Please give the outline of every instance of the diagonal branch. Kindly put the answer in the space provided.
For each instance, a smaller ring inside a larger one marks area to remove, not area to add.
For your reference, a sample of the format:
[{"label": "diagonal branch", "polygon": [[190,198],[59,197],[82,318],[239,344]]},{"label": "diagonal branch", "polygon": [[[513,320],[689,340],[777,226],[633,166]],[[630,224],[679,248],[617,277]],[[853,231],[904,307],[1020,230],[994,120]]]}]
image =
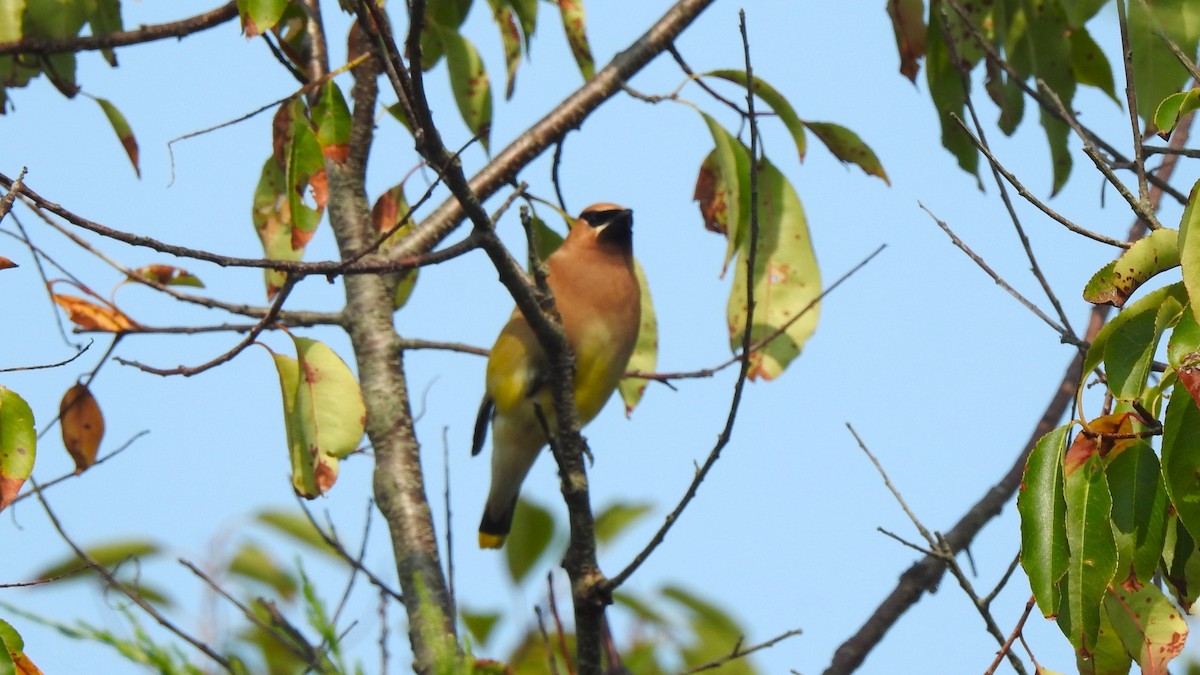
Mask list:
[{"label": "diagonal branch", "polygon": [[[1081,375],[1082,354],[1077,353],[1068,366],[1051,399],[1026,443],[1004,476],[961,516],[957,522],[943,537],[949,551],[956,553],[965,549],[985,525],[1000,512],[1019,487],[1026,459],[1038,439],[1056,426],[1066,412],[1075,395]],[[857,670],[874,647],[911,606],[920,600],[924,593],[935,590],[946,568],[945,563],[937,557],[927,556],[902,573],[895,587],[854,635],[841,644],[835,652],[825,675],[843,675]],[[1177,155],[1168,155],[1166,160],[1152,176],[1150,195],[1151,208],[1157,209],[1163,195],[1169,193],[1168,189],[1159,187],[1169,180],[1176,166]],[[1103,324],[1112,307],[1105,305],[1092,308],[1088,329],[1084,339],[1090,342]],[[1176,134],[1171,141],[1172,146],[1181,147],[1186,143],[1192,120],[1190,116],[1181,121]],[[1128,239],[1132,241],[1145,235],[1145,222],[1138,217],[1130,228]]]}]

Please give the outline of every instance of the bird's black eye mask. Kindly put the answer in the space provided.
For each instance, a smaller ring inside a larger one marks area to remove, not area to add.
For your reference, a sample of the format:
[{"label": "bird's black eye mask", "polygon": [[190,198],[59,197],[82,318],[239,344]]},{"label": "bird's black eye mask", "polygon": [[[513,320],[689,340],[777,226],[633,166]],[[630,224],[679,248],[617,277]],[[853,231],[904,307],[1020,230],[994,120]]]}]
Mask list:
[{"label": "bird's black eye mask", "polygon": [[581,214],[581,218],[591,227],[599,227],[610,223],[620,217],[625,212],[622,210],[606,210],[602,211],[592,211]]}]

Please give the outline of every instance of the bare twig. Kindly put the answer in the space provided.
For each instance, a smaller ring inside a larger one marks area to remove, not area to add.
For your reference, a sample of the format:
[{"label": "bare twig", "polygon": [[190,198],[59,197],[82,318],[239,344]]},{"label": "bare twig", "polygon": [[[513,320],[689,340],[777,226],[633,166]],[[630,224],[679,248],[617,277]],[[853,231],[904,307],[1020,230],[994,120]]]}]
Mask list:
[{"label": "bare twig", "polygon": [[535,605],[534,609],[540,634],[542,638],[544,650],[545,652],[549,671],[551,675],[558,675],[557,659],[546,628],[543,612],[540,606]]},{"label": "bare twig", "polygon": [[[142,430],[134,435],[117,448],[105,455],[97,459],[88,469],[92,469],[104,463],[120,454],[130,447],[136,440],[149,433],[149,430]],[[72,471],[40,484],[40,489],[44,491],[49,489],[62,482],[81,475],[78,471]],[[28,497],[36,491],[33,488],[18,496],[13,500],[12,504],[19,502]]]},{"label": "bare twig", "polygon": [[712,661],[691,668],[682,672],[681,675],[688,675],[718,668],[725,664],[737,659],[743,658],[755,652],[769,648],[782,641],[803,633],[800,629],[792,629],[761,643],[743,648],[740,643],[728,654]]},{"label": "bare twig", "polygon": [[1030,615],[1033,607],[1035,606],[1035,598],[1031,596],[1022,614],[1010,636],[1002,646],[991,665],[984,673],[984,675],[993,675],[1005,656],[1011,651],[1011,648],[1017,637],[1021,635],[1024,624]]},{"label": "bare twig", "polygon": [[[645,561],[662,542],[670,529],[698,492],[699,487],[732,438],[732,433],[750,368],[753,351],[752,330],[756,301],[754,294],[755,283],[746,283],[746,315],[743,327],[739,373],[734,385],[726,421],[716,443],[676,507],[666,518],[663,524],[643,549],[621,572],[606,582],[605,587],[610,592],[625,582]],[[742,263],[746,265],[748,278],[753,280],[760,232],[758,217],[758,132],[757,121],[754,115],[754,95],[751,88],[747,90],[747,103],[750,127],[750,154],[752,167],[750,173],[750,203],[748,247],[743,254]],[[745,23],[744,11],[739,11],[739,28],[742,40],[745,71],[748,81],[753,81],[753,75]]]},{"label": "bare twig", "polygon": [[0,373],[25,371],[56,368],[70,363],[84,354],[92,345],[94,341],[90,340],[87,344],[78,349],[75,354],[62,361],[46,364],[19,366],[0,368]]},{"label": "bare twig", "polygon": [[109,586],[119,591],[163,627],[197,649],[219,666],[231,673],[236,672],[230,661],[205,643],[178,627],[133,588],[116,578],[112,571],[92,558],[88,553],[78,546],[66,531],[37,482],[31,478],[30,482],[49,519],[62,540],[70,547],[75,554],[102,577]]},{"label": "bare twig", "polygon": [[158,368],[146,365],[136,361],[118,358],[116,360],[124,365],[135,367],[145,372],[162,376],[180,375],[188,377],[201,373],[227,362],[234,358],[256,341],[258,337],[267,326],[273,323],[287,298],[296,284],[296,278],[289,274],[283,285],[278,291],[271,309],[260,321],[256,326],[252,328],[242,340],[231,349],[207,362],[194,367],[180,366],[173,368]]},{"label": "bare twig", "polygon": [[1057,323],[1039,308],[1017,291],[1001,277],[977,254],[956,235],[945,222],[939,219],[922,204],[920,206],[950,238],[953,244],[961,250],[997,284],[1003,288],[1025,307],[1059,334],[1062,342],[1073,345],[1081,349],[1086,349],[1087,343],[1079,339],[1065,328]]},{"label": "bare twig", "polygon": [[1015,189],[1021,197],[1070,231],[1098,242],[1124,249],[1130,248],[1131,243],[1097,233],[1082,227],[1060,214],[1030,192],[1018,178],[1004,167],[994,155],[988,146],[967,127],[961,118],[950,112],[950,117],[957,122],[976,148],[982,152],[989,162],[994,172],[998,173]]},{"label": "bare twig", "polygon": [[[893,484],[884,468],[851,425],[847,423],[847,428],[853,436],[859,447],[870,460],[897,502],[921,535],[929,544],[933,556],[940,558],[959,582],[961,588],[973,602],[984,621],[987,630],[1001,645],[1005,644],[1005,637],[1000,631],[986,603],[979,598],[969,580],[963,572],[956,559],[956,550],[950,547],[940,534],[930,532],[909,507],[897,488]],[[1016,655],[1010,652],[1009,657],[1012,666],[1017,673],[1025,674],[1024,665]]]}]

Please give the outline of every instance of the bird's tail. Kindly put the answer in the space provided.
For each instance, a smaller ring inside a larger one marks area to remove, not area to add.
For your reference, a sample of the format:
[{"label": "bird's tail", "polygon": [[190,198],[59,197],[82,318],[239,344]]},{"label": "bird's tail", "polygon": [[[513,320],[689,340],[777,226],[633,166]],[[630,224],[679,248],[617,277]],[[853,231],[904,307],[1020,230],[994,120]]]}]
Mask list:
[{"label": "bird's tail", "polygon": [[499,549],[504,545],[506,538],[510,531],[517,502],[515,496],[506,508],[498,515],[493,514],[490,503],[485,509],[480,523],[478,535],[479,547],[483,549]]}]

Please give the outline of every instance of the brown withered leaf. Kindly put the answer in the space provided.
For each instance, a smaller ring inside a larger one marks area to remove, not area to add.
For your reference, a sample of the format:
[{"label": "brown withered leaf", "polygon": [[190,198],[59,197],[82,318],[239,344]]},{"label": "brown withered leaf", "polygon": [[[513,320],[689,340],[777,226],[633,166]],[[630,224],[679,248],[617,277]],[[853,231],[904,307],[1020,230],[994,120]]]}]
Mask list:
[{"label": "brown withered leaf", "polygon": [[95,463],[99,446],[105,430],[105,425],[103,415],[97,402],[86,385],[78,382],[65,393],[60,405],[60,424],[64,445],[76,464],[76,474],[80,474]]},{"label": "brown withered leaf", "polygon": [[714,151],[707,156],[702,164],[697,179],[693,199],[698,202],[706,230],[722,234],[727,234],[727,193],[720,188],[718,160]]},{"label": "brown withered leaf", "polygon": [[68,318],[79,327],[86,330],[93,330],[113,332],[119,332],[135,328],[139,325],[114,306],[102,306],[77,296],[56,293],[52,295],[54,301],[68,313]]},{"label": "brown withered leaf", "polygon": [[0,256],[0,270],[13,268],[18,267],[18,265],[6,257]]}]

